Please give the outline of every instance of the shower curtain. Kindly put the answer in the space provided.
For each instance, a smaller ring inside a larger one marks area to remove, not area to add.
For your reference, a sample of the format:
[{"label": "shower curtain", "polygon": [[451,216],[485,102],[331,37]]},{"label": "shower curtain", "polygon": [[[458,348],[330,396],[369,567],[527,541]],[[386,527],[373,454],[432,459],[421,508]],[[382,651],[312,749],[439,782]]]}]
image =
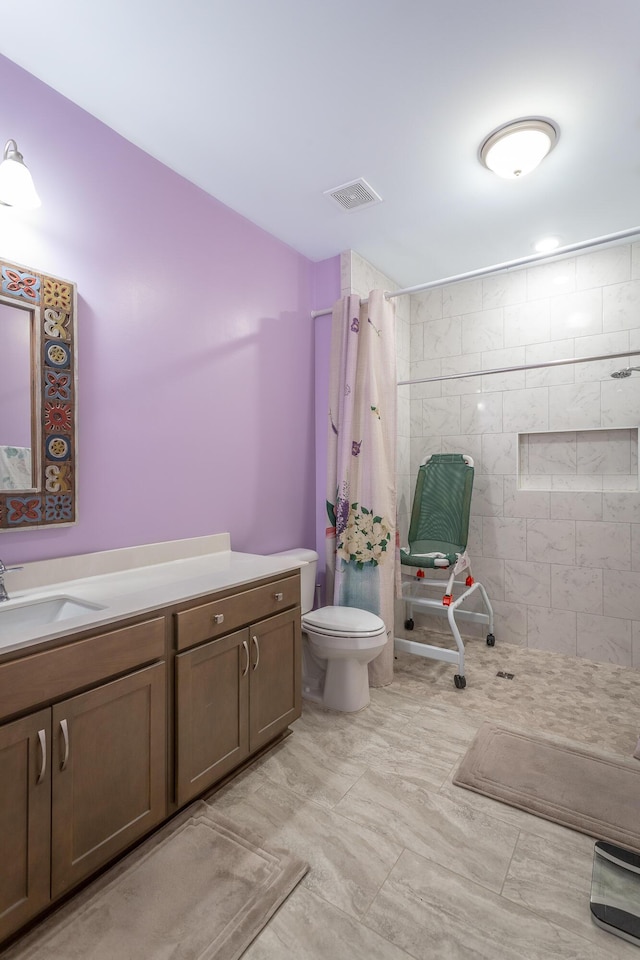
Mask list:
[{"label": "shower curtain", "polygon": [[329,523],[326,542],[327,580],[327,603],[357,607],[371,611],[383,618],[387,631],[387,646],[368,667],[371,686],[387,685],[393,679],[393,658],[396,540],[396,406],[397,390],[394,305],[385,299],[383,291],[375,290],[370,293],[368,303],[361,306],[358,296],[343,297],[333,307],[329,393],[327,508]]}]

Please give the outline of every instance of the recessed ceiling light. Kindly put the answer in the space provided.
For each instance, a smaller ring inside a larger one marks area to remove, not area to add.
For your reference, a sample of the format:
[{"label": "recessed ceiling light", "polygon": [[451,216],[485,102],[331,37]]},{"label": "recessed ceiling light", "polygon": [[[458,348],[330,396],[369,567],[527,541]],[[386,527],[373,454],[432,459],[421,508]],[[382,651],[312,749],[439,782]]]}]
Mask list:
[{"label": "recessed ceiling light", "polygon": [[541,239],[534,244],[534,248],[536,252],[543,253],[551,252],[560,246],[560,238],[554,236],[550,236]]},{"label": "recessed ceiling light", "polygon": [[502,178],[516,179],[526,175],[536,168],[555,145],[559,136],[559,129],[555,123],[544,118],[532,117],[512,121],[498,128],[489,135],[480,146],[479,157],[482,164]]}]

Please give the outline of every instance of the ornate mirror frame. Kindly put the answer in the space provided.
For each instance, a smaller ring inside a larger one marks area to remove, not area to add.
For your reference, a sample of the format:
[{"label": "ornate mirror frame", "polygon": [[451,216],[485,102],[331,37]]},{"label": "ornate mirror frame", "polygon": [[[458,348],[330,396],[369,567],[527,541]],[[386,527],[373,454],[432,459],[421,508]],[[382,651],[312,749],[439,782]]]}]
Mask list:
[{"label": "ornate mirror frame", "polygon": [[29,311],[32,319],[31,348],[32,479],[35,486],[26,490],[0,490],[0,532],[70,525],[76,523],[77,455],[77,370],[76,337],[77,293],[75,284],[25,267],[0,258],[0,301]]}]

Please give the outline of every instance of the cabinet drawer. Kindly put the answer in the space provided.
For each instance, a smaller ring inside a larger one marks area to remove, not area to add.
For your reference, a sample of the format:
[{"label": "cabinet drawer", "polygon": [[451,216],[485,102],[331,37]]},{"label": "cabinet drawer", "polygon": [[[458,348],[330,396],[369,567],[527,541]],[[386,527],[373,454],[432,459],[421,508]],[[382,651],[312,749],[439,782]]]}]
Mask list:
[{"label": "cabinet drawer", "polygon": [[296,605],[300,602],[300,585],[299,574],[272,583],[240,592],[219,600],[212,601],[176,614],[176,641],[177,649],[182,650],[205,640],[217,637]]},{"label": "cabinet drawer", "polygon": [[157,659],[163,658],[165,651],[165,619],[161,617],[143,623],[105,633],[0,665],[0,719],[41,704],[55,700],[65,695]]}]

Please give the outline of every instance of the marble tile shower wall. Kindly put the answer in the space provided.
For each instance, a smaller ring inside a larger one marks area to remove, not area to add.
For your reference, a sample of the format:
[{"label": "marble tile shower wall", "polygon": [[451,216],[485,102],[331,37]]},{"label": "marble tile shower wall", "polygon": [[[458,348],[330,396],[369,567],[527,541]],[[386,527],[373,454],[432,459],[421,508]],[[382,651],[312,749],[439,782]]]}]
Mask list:
[{"label": "marble tile shower wall", "polygon": [[607,429],[521,434],[519,438],[519,489],[575,491],[583,492],[624,490],[638,491],[638,429]]},{"label": "marble tile shower wall", "polygon": [[[408,390],[410,413],[409,467],[399,451],[401,530],[404,537],[417,466],[428,453],[466,451],[474,457],[476,470],[469,543],[474,575],[487,586],[496,611],[496,635],[532,647],[640,668],[640,491],[628,489],[630,480],[604,474],[592,449],[583,459],[580,479],[564,485],[558,478],[567,473],[567,438],[579,437],[583,444],[608,438],[610,456],[622,437],[628,456],[633,457],[635,431],[640,423],[640,373],[619,381],[609,377],[612,370],[639,362],[639,357],[465,378],[466,372],[572,357],[591,356],[627,350],[640,351],[640,242],[602,248],[524,269],[435,289],[411,298],[410,379],[456,373],[454,380],[400,388],[401,395]],[[551,460],[547,471],[557,478],[543,489],[523,489],[518,483],[518,433],[542,435],[549,431],[565,435],[556,445],[559,461],[554,465],[553,441],[544,452]],[[399,345],[401,380],[405,357]],[[592,480],[584,464],[593,463]]]}]

